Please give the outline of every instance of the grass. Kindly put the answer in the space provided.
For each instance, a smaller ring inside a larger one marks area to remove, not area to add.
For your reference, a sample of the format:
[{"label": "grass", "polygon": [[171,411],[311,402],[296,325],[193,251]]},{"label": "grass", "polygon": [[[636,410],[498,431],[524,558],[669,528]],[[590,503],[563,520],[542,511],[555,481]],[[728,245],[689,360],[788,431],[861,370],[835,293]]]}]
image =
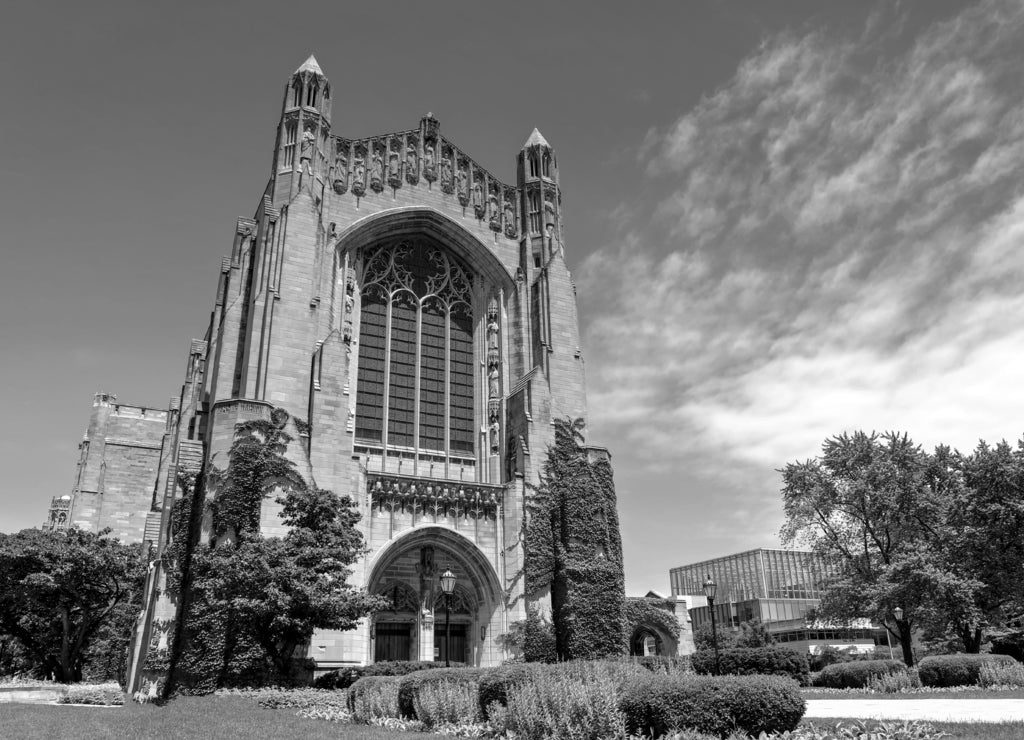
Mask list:
[{"label": "grass", "polygon": [[[968,723],[934,722],[930,720],[926,723],[936,729],[948,734],[950,740],[1021,740],[1024,736],[1024,722]],[[820,729],[832,726],[839,722],[851,722],[853,718],[816,718],[808,720],[804,720],[801,724],[805,726],[812,724]]]},{"label": "grass", "polygon": [[855,690],[849,690],[830,692],[818,692],[813,689],[805,689],[800,692],[805,700],[897,700],[901,701],[914,700],[936,700],[947,701],[965,699],[1024,699],[1024,688],[996,691],[979,687],[966,687],[961,690],[949,691],[928,691],[890,694],[884,693],[872,693]]},{"label": "grass", "polygon": [[[345,724],[297,717],[294,709],[267,710],[242,697],[181,697],[163,706],[133,704],[122,707],[88,707],[39,704],[0,704],[0,736],[26,740],[68,738],[79,740],[107,740],[111,738],[132,738],[136,740],[165,740],[171,738],[184,740],[235,737],[251,740],[286,740],[291,737],[306,740],[395,740],[401,736],[396,732],[370,726]],[[435,740],[444,736],[415,732],[415,740]]]}]

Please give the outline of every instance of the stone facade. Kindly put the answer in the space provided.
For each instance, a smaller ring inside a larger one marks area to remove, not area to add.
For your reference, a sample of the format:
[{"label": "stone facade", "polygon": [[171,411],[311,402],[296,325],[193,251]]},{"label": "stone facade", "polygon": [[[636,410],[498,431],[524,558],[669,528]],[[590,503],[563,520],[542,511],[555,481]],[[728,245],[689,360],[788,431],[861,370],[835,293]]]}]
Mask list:
[{"label": "stone facade", "polygon": [[152,513],[157,510],[157,483],[168,425],[168,411],[118,403],[114,394],[96,393],[89,425],[79,445],[79,458],[71,495],[54,499],[44,528],[57,529],[72,526],[94,532],[109,528],[112,535],[127,543],[142,542],[148,522],[159,518]]},{"label": "stone facade", "polygon": [[[333,88],[312,57],[291,76],[285,88],[270,177],[252,217],[238,219],[230,252],[223,258],[210,325],[202,339],[193,340],[181,396],[143,438],[148,462],[117,460],[147,495],[126,519],[119,501],[106,517],[159,551],[169,542],[171,505],[182,492],[181,473],[224,466],[237,423],[283,410],[293,442],[287,452],[308,483],[351,496],[362,515],[360,525],[369,553],[354,567],[353,584],[391,597],[393,608],[363,621],[354,632],[317,632],[308,650],[320,670],[387,659],[441,657],[437,639],[445,612],[438,598],[438,575],[450,568],[458,577],[452,660],[491,666],[508,657],[501,637],[524,616],[527,597],[523,592],[521,535],[528,484],[535,483],[557,418],[586,418],[586,397],[574,288],[565,260],[561,223],[561,194],[555,152],[536,129],[518,153],[515,184],[502,182],[441,134],[439,122],[429,113],[408,130],[350,139],[331,128]],[[166,643],[177,609],[163,588],[162,562],[155,559],[147,587],[149,596],[135,636],[131,673],[134,689],[141,683],[148,648]],[[265,536],[283,533],[273,495],[265,503],[260,525]],[[73,512],[88,510],[78,487]]]}]

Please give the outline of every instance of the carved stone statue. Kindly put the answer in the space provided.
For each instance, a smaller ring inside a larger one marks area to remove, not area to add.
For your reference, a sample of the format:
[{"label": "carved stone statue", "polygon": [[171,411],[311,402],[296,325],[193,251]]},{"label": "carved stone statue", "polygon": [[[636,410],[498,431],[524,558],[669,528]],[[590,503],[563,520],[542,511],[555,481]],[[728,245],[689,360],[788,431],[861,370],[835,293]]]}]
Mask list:
[{"label": "carved stone statue", "polygon": [[303,133],[300,154],[300,160],[303,161],[311,160],[316,136],[309,130],[305,130]]},{"label": "carved stone statue", "polygon": [[423,172],[424,178],[431,182],[436,181],[436,175],[435,151],[433,144],[427,144],[424,146],[423,159]]},{"label": "carved stone statue", "polygon": [[497,367],[491,367],[488,373],[488,394],[489,398],[496,399],[500,397],[500,377]]},{"label": "carved stone statue", "polygon": [[357,153],[354,159],[353,170],[353,175],[352,190],[357,196],[361,195],[365,192],[366,180],[366,173],[365,162],[362,154]]},{"label": "carved stone statue", "polygon": [[479,218],[483,218],[485,214],[485,206],[482,185],[478,182],[474,182],[472,190],[472,199],[475,215]]},{"label": "carved stone statue", "polygon": [[499,440],[500,426],[498,422],[494,420],[489,427],[489,438],[490,454],[495,455],[499,454]]},{"label": "carved stone statue", "polygon": [[418,157],[415,145],[409,142],[406,149],[406,178],[410,184],[415,184],[418,179]]},{"label": "carved stone statue", "polygon": [[513,238],[515,237],[517,233],[514,203],[510,200],[506,200],[504,204],[505,232],[506,236]]},{"label": "carved stone statue", "polygon": [[443,191],[447,193],[453,192],[454,186],[452,167],[451,160],[447,157],[443,157],[441,161],[441,186]]},{"label": "carved stone statue", "polygon": [[468,180],[468,176],[464,168],[460,166],[457,173],[458,188],[458,194],[460,202],[464,207],[469,201]]},{"label": "carved stone statue", "polygon": [[493,230],[500,231],[501,227],[501,211],[498,198],[493,191],[488,198],[488,205],[490,216],[490,225]]},{"label": "carved stone statue", "polygon": [[374,150],[371,167],[370,176],[370,187],[379,193],[383,188],[383,159],[379,150]]},{"label": "carved stone statue", "polygon": [[348,163],[344,157],[338,156],[335,161],[332,185],[335,192],[342,195],[347,189],[348,183]]},{"label": "carved stone statue", "polygon": [[393,187],[399,187],[401,183],[401,167],[399,153],[395,151],[389,153],[388,168],[388,182]]}]

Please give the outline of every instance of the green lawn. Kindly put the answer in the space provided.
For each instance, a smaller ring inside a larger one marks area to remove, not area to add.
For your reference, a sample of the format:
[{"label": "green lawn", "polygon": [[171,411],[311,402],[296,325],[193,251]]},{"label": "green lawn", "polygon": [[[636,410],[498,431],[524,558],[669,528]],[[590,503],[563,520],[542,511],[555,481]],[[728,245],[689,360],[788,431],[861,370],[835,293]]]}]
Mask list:
[{"label": "green lawn", "polygon": [[[948,734],[951,740],[1021,740],[1024,736],[1024,722],[982,723],[964,723],[934,722],[928,721],[929,726]],[[833,726],[838,722],[850,723],[851,718],[816,718],[812,720],[803,720],[803,726],[812,724],[819,729]],[[890,723],[899,721],[889,721]]]},{"label": "green lawn", "polygon": [[[829,693],[825,692],[817,692],[812,689],[807,689],[800,691],[806,700],[862,700],[866,699],[875,700],[935,700],[946,701],[964,699],[1024,699],[1024,688],[1001,691],[993,691],[978,687],[955,691],[945,692],[927,692],[898,694],[870,693],[862,691],[846,691]],[[1024,738],[1024,733],[1020,737]]]},{"label": "green lawn", "polygon": [[[0,704],[0,737],[24,740],[70,738],[77,740],[111,740],[115,738],[142,740],[241,738],[248,740],[286,740],[291,737],[306,740],[396,740],[398,733],[372,727],[300,718],[294,709],[263,709],[253,701],[240,697],[181,697],[164,706],[132,705],[114,708],[26,704]],[[430,740],[444,737],[436,734],[416,733],[404,736],[422,740]]]}]

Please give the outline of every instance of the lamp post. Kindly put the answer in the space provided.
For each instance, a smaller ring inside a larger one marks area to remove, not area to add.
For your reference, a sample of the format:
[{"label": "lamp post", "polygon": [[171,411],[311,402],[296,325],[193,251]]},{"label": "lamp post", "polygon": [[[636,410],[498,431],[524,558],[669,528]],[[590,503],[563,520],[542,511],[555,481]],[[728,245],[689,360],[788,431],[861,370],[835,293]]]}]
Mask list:
[{"label": "lamp post", "polygon": [[900,640],[901,646],[904,656],[904,662],[906,662],[906,652],[905,647],[903,644],[903,634],[899,624],[903,617],[904,611],[902,608],[897,606],[893,610],[893,614]]},{"label": "lamp post", "polygon": [[717,585],[709,573],[703,585],[704,594],[707,598],[711,615],[712,629],[712,643],[715,655],[715,659],[716,675],[720,675],[720,662],[714,606],[714,602],[717,592]]},{"label": "lamp post", "polygon": [[445,624],[445,667],[450,667],[450,599],[455,587],[456,577],[449,568],[440,576],[441,587],[444,594],[446,615]]}]

